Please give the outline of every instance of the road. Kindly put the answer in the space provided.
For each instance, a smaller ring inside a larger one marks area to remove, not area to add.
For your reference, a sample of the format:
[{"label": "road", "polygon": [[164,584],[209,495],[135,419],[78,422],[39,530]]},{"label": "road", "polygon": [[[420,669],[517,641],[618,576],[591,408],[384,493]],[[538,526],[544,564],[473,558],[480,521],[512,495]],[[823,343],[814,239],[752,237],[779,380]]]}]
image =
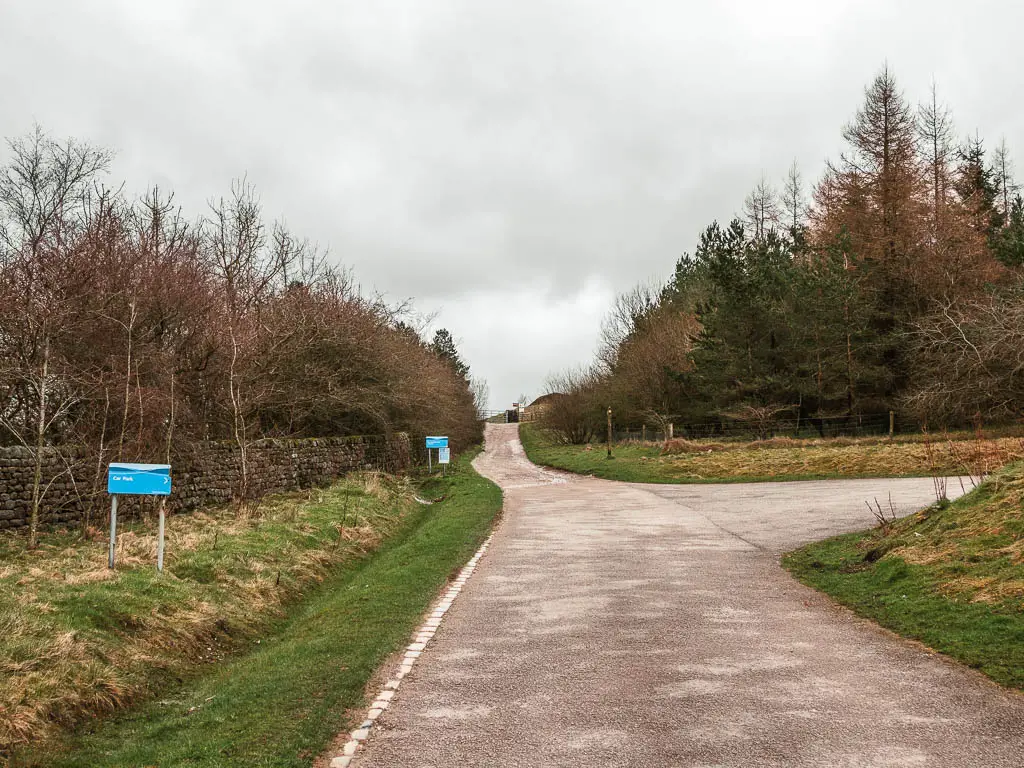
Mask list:
[{"label": "road", "polygon": [[644,486],[565,476],[535,467],[525,458],[514,425],[488,425],[486,453],[477,459],[478,469],[506,489],[505,516],[486,555],[356,761],[358,768],[512,766],[1014,766],[1024,765],[1024,696],[1003,690],[980,675],[857,618],[791,578],[778,564],[780,553],[805,541],[873,524],[864,500],[891,497],[904,510],[923,506],[933,498],[930,479],[867,480],[731,485]]}]

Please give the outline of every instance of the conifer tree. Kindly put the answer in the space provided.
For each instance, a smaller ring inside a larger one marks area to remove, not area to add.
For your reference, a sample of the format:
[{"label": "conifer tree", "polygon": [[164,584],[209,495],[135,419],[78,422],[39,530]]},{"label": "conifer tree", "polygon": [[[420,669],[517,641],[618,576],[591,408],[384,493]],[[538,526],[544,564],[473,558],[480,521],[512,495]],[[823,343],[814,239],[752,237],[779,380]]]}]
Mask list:
[{"label": "conifer tree", "polygon": [[1000,191],[995,171],[987,165],[983,140],[976,135],[967,139],[959,150],[959,159],[955,187],[960,200],[971,214],[975,228],[986,236],[991,238],[1002,225],[1004,218],[997,206]]},{"label": "conifer tree", "polygon": [[430,346],[435,354],[452,365],[458,375],[469,382],[469,366],[463,362],[450,332],[445,327],[436,331]]}]

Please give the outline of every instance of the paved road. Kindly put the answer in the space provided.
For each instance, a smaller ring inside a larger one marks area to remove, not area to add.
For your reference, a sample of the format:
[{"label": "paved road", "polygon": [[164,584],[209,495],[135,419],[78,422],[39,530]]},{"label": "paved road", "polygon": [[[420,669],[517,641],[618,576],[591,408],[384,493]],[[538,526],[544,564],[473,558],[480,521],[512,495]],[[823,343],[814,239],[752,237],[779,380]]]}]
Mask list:
[{"label": "paved road", "polygon": [[925,505],[931,498],[931,480],[870,480],[740,485],[642,486],[563,476],[534,467],[525,459],[513,425],[490,425],[478,469],[506,488],[506,515],[486,556],[372,737],[358,768],[517,766],[1014,766],[1024,765],[1024,696],[1003,691],[977,674],[901,640],[833,606],[826,598],[796,583],[778,565],[778,553],[806,540],[871,524],[864,500],[876,496],[907,508]]}]

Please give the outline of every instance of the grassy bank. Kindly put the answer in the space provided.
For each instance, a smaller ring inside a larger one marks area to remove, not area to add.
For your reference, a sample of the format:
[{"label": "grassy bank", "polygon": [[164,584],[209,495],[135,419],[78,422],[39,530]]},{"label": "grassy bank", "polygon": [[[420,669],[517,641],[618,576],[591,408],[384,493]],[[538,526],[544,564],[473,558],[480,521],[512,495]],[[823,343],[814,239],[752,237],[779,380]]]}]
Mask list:
[{"label": "grassy bank", "polygon": [[860,614],[976,668],[1005,685],[1024,689],[1024,464],[1016,464],[998,473],[979,489],[946,506],[938,505],[881,529],[837,537],[799,549],[785,557],[783,563],[801,581],[824,592]]},{"label": "grassy bank", "polygon": [[936,438],[926,441],[918,437],[909,439],[867,438],[856,439],[796,440],[785,438],[754,442],[672,441],[667,444],[631,443],[613,446],[613,458],[608,459],[604,445],[581,446],[556,444],[543,430],[532,424],[523,424],[520,429],[521,440],[530,459],[538,464],[613,480],[653,483],[742,482],[871,477],[981,475],[1024,457],[1024,441],[1017,437],[982,440],[964,436],[952,439]]},{"label": "grassy bank", "polygon": [[[464,457],[448,478],[429,481],[418,493],[445,498],[430,507],[415,503],[410,486],[396,481],[344,482],[307,502],[284,500],[245,530],[198,535],[194,550],[169,561],[169,578],[156,578],[149,563],[130,564],[112,580],[48,587],[52,590],[86,589],[57,599],[34,589],[54,610],[41,612],[57,626],[73,626],[74,642],[100,643],[104,651],[90,647],[91,664],[111,676],[102,659],[134,661],[137,706],[123,714],[80,727],[73,734],[51,739],[46,749],[20,749],[10,763],[19,766],[308,766],[336,733],[347,726],[345,711],[361,703],[365,684],[382,660],[404,643],[433,596],[486,535],[501,506],[500,490],[475,474]],[[190,610],[210,617],[210,631],[201,637],[174,629]],[[104,689],[79,685],[89,696]],[[180,530],[188,515],[173,520]],[[29,656],[24,641],[21,658]]]}]

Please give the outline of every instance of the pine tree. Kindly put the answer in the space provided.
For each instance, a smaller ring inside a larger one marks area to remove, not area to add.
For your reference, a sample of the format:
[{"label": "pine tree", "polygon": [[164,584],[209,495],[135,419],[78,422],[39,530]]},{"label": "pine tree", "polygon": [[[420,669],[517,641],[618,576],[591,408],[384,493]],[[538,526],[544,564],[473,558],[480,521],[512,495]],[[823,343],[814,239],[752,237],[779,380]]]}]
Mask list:
[{"label": "pine tree", "polygon": [[694,386],[708,396],[706,407],[720,412],[740,404],[773,405],[790,405],[792,388],[788,378],[788,348],[791,325],[786,315],[786,298],[792,261],[789,241],[770,230],[764,236],[747,238],[745,229],[739,221],[734,221],[724,231],[715,223],[703,233],[691,269],[706,281],[706,299],[698,308],[697,316],[702,328],[693,355],[695,365]]},{"label": "pine tree", "polygon": [[1024,267],[1024,199],[1017,193],[1010,204],[1009,215],[1006,225],[995,235],[992,245],[994,254],[998,260],[1008,267],[1015,268]]},{"label": "pine tree", "polygon": [[1002,226],[1004,218],[997,206],[1000,191],[995,171],[986,164],[984,144],[978,135],[972,138],[968,138],[960,149],[955,187],[960,200],[974,218],[975,227],[989,238]]},{"label": "pine tree", "polygon": [[850,233],[844,229],[811,258],[801,263],[793,273],[791,321],[794,332],[792,359],[797,392],[808,414],[815,416],[851,415],[885,407],[884,394],[889,388],[890,373],[885,362],[887,342],[891,342],[892,337],[879,336],[874,319],[878,312],[867,284],[868,276],[863,268],[856,268],[857,256],[853,253]]},{"label": "pine tree", "polygon": [[468,382],[470,369],[461,359],[454,341],[449,331],[445,328],[441,328],[436,331],[430,346],[434,353],[451,364],[459,376]]}]

